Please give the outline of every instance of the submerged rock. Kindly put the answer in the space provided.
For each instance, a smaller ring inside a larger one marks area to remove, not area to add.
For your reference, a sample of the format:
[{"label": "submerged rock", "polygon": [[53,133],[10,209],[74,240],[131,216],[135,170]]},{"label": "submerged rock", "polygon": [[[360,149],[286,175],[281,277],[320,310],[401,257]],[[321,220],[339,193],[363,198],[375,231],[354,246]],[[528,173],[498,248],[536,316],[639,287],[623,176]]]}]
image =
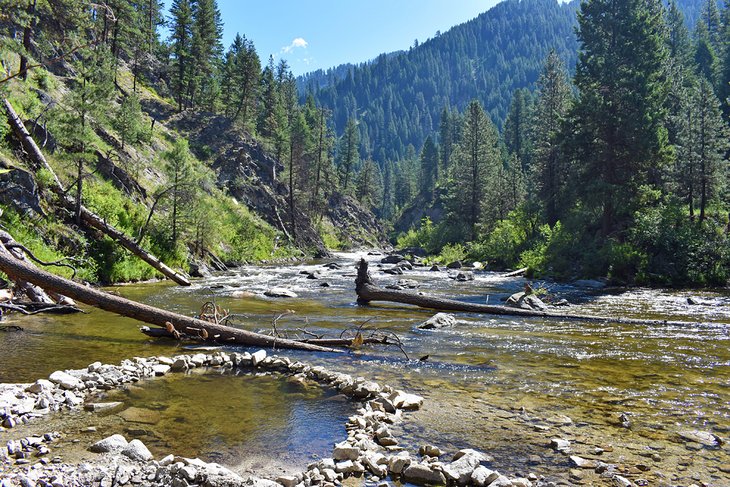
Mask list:
[{"label": "submerged rock", "polygon": [[264,292],[264,295],[268,297],[294,298],[296,298],[299,296],[291,290],[284,288],[277,287],[275,288],[271,288]]},{"label": "submerged rock", "polygon": [[708,447],[715,447],[719,446],[724,442],[717,436],[710,432],[698,430],[685,430],[678,432],[679,437],[686,441],[695,442]]}]

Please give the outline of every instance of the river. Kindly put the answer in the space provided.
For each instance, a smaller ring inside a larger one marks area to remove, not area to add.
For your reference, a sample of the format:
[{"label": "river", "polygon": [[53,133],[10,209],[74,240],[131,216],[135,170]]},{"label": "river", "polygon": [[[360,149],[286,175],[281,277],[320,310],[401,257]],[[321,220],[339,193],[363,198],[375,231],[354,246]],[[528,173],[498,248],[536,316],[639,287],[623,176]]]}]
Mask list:
[{"label": "river", "polygon": [[[535,474],[551,481],[600,486],[605,481],[592,471],[575,469],[568,457],[550,448],[552,437],[570,440],[574,454],[619,465],[636,483],[648,485],[730,485],[730,450],[727,444],[711,447],[680,437],[680,432],[700,430],[728,440],[730,427],[730,294],[726,291],[684,291],[639,289],[603,290],[584,285],[533,282],[533,287],[544,287],[551,297],[569,300],[568,313],[689,321],[686,326],[612,324],[459,314],[455,327],[430,331],[417,329],[433,312],[383,303],[358,307],[354,290],[355,261],[362,256],[371,261],[371,271],[377,284],[393,284],[402,278],[416,280],[420,291],[477,302],[497,303],[525,286],[523,278],[506,278],[492,272],[475,272],[475,281],[457,282],[444,273],[418,268],[396,277],[378,271],[379,256],[341,252],[332,259],[296,265],[247,266],[198,281],[188,288],[159,283],[119,286],[112,290],[129,298],[190,315],[209,300],[231,311],[234,323],[249,330],[269,330],[276,316],[278,332],[303,329],[316,334],[337,335],[346,328],[385,329],[398,335],[404,347],[368,346],[344,355],[285,352],[289,356],[386,383],[426,397],[422,410],[409,414],[398,432],[409,448],[432,443],[449,452],[468,446],[494,455],[493,466],[511,474]],[[94,419],[86,412],[54,425],[74,432],[92,423],[100,436],[126,424],[126,430],[147,435],[156,454],[173,450],[226,464],[240,471],[253,471],[273,463],[281,472],[296,469],[331,450],[331,443],[345,436],[343,422],[354,406],[330,400],[327,393],[270,377],[195,374],[134,386],[109,396],[129,406],[157,411],[156,418],[131,428],[117,413]],[[86,307],[88,315],[13,317],[5,324],[19,324],[25,331],[3,334],[0,340],[0,382],[28,382],[58,369],[81,368],[95,361],[117,363],[127,357],[178,353],[181,344],[149,339],[138,332],[138,322]],[[295,299],[264,298],[262,292],[271,287],[285,287],[300,295]],[[319,279],[308,279],[302,271],[318,271]],[[340,269],[328,269],[322,264],[338,262]],[[698,305],[688,305],[688,296],[700,300]]]}]

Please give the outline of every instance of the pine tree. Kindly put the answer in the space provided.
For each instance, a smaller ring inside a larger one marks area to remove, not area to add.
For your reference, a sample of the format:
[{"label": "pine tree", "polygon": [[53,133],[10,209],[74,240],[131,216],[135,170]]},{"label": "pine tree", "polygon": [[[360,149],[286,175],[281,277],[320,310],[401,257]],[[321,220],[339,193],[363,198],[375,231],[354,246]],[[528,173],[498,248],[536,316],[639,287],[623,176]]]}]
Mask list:
[{"label": "pine tree", "polygon": [[358,122],[354,119],[350,119],[347,124],[345,131],[340,141],[338,153],[338,166],[342,191],[346,194],[349,190],[350,182],[350,178],[355,167],[359,159],[359,150],[360,142],[359,137]]},{"label": "pine tree", "polygon": [[71,114],[67,121],[67,136],[76,155],[76,168],[77,176],[76,181],[75,220],[77,224],[81,224],[81,213],[85,162],[90,156],[88,151],[93,134],[91,125],[95,118],[99,120],[104,119],[109,108],[114,87],[113,82],[113,58],[107,47],[102,44],[93,48],[82,50],[76,63],[76,70],[77,74],[74,85],[68,96],[67,103],[71,110]]},{"label": "pine tree", "polygon": [[190,208],[189,201],[192,195],[192,189],[194,186],[192,182],[194,178],[192,160],[189,150],[187,140],[180,138],[173,143],[172,149],[166,152],[163,156],[166,162],[166,167],[170,183],[170,193],[171,203],[170,224],[171,228],[170,239],[171,249],[176,250],[180,238],[182,221],[187,214],[187,209]]},{"label": "pine tree", "polygon": [[439,152],[431,136],[428,136],[422,148],[420,160],[420,190],[421,194],[425,195],[428,202],[432,200],[436,182],[438,178]]},{"label": "pine tree", "polygon": [[541,75],[538,81],[537,98],[532,130],[534,151],[533,161],[534,165],[532,173],[536,180],[535,185],[544,210],[546,222],[552,227],[561,217],[567,208],[567,199],[569,167],[562,145],[562,126],[567,115],[572,96],[565,67],[555,51],[551,51],[547,58]]},{"label": "pine tree", "polygon": [[496,129],[478,101],[474,100],[470,104],[465,113],[461,139],[453,155],[453,162],[449,179],[448,200],[450,218],[454,228],[461,228],[467,240],[474,240],[477,236],[477,228],[481,223],[488,227],[496,221],[498,211],[493,187],[489,184],[498,174],[499,156],[497,148],[498,136]]},{"label": "pine tree", "polygon": [[132,93],[123,98],[120,104],[114,123],[115,127],[119,133],[122,143],[120,148],[124,149],[127,142],[136,142],[143,131],[143,117],[142,110],[139,98],[136,94]]},{"label": "pine tree", "polygon": [[200,105],[208,109],[214,108],[219,92],[217,73],[219,68],[219,62],[223,48],[221,43],[222,33],[222,21],[216,0],[196,0],[193,12],[192,39],[190,50],[193,64],[193,73],[191,77],[191,83],[188,87],[190,100],[193,106]]},{"label": "pine tree", "polygon": [[668,32],[667,41],[670,58],[675,59],[680,65],[689,66],[691,62],[691,54],[692,48],[690,38],[690,34],[686,24],[684,16],[677,4],[676,0],[669,0],[665,16]]},{"label": "pine tree", "polygon": [[173,65],[175,72],[172,84],[172,90],[174,95],[178,102],[178,110],[181,112],[187,103],[186,98],[191,82],[190,78],[192,70],[192,51],[193,25],[193,13],[191,0],[173,0],[170,11],[171,19],[171,36],[173,60]]},{"label": "pine tree", "polygon": [[520,89],[515,91],[505,123],[504,127],[503,138],[509,154],[516,156],[524,173],[530,169],[530,154],[531,154],[529,129],[532,115],[532,98],[528,89]]},{"label": "pine tree", "polygon": [[369,159],[364,162],[363,166],[358,175],[356,191],[356,196],[359,201],[368,208],[376,208],[380,203],[380,195],[382,191],[382,177],[378,165]]},{"label": "pine tree", "polygon": [[580,7],[578,36],[581,46],[575,79],[580,95],[573,114],[575,126],[574,147],[576,161],[582,165],[578,192],[589,208],[597,208],[601,214],[601,231],[605,238],[624,228],[637,208],[636,194],[640,186],[651,182],[650,173],[665,164],[667,156],[664,104],[667,90],[663,71],[667,57],[661,0],[589,0]]},{"label": "pine tree", "polygon": [[691,85],[683,107],[685,122],[680,133],[678,148],[678,181],[688,205],[690,219],[695,216],[695,207],[699,207],[699,222],[704,221],[710,200],[721,193],[723,172],[727,165],[726,152],[730,147],[729,139],[730,132],[722,119],[719,103],[709,82],[704,77]]},{"label": "pine tree", "polygon": [[257,125],[258,132],[265,137],[270,138],[274,136],[278,130],[278,120],[277,113],[279,105],[278,98],[277,86],[274,74],[275,69],[273,56],[269,56],[268,64],[264,69],[261,78],[261,95],[260,110]]}]

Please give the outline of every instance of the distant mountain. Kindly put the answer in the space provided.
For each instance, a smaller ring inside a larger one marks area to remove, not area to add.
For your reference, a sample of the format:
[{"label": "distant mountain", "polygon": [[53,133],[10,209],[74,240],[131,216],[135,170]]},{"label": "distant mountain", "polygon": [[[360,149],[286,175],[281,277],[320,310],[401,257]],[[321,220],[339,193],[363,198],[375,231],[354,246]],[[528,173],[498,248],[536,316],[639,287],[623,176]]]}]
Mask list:
[{"label": "distant mountain", "polygon": [[357,66],[347,65],[301,77],[298,83],[303,95],[313,93],[318,102],[332,110],[337,133],[342,133],[349,117],[356,117],[360,123],[363,157],[369,154],[380,162],[398,159],[404,155],[410,143],[418,150],[426,137],[438,128],[441,112],[445,106],[462,110],[474,97],[479,99],[497,124],[501,125],[506,115],[514,89],[533,86],[538,77],[542,64],[550,49],[555,49],[569,67],[575,64],[577,48],[575,35],[577,0],[563,5],[554,0],[506,0],[474,19],[405,51],[382,55],[370,62]]},{"label": "distant mountain", "polygon": [[[371,157],[380,162],[403,158],[410,143],[418,151],[427,136],[437,130],[443,108],[447,106],[461,110],[474,98],[479,99],[498,126],[503,124],[514,90],[521,88],[533,88],[545,58],[551,49],[555,49],[570,69],[574,68],[577,57],[578,44],[575,35],[576,15],[580,2],[561,3],[556,0],[506,0],[476,18],[409,49],[381,55],[371,61],[357,65],[347,64],[307,74],[298,78],[297,82],[302,98],[312,93],[319,103],[333,111],[336,132],[341,135],[349,117],[359,120],[362,145],[362,157]],[[678,0],[688,25],[693,28],[704,0]]]}]

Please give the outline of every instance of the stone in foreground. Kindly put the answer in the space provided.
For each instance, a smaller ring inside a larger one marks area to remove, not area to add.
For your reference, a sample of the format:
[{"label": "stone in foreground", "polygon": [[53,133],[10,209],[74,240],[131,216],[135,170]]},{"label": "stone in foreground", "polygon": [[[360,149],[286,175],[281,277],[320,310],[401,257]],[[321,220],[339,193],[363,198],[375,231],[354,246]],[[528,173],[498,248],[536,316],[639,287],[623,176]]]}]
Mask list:
[{"label": "stone in foreground", "polygon": [[122,450],[127,447],[128,443],[124,436],[116,434],[111,436],[97,442],[92,445],[89,450],[96,453],[104,453]]}]

